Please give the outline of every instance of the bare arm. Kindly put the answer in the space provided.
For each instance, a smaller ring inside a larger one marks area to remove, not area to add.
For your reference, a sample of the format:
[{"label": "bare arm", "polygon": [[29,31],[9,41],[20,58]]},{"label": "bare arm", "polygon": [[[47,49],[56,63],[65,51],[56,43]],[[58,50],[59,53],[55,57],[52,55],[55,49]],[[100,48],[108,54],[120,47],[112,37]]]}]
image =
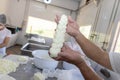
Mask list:
[{"label": "bare arm", "polygon": [[75,38],[78,43],[81,47],[85,54],[90,58],[100,64],[106,67],[111,70],[112,70],[112,68],[110,62],[108,53],[104,51],[97,46],[87,39],[80,33],[79,34],[78,33],[76,37],[75,35]]},{"label": "bare arm", "polygon": [[66,61],[73,64],[77,66],[83,75],[85,79],[86,80],[104,80],[102,79],[94,72],[92,68],[89,68],[91,67],[87,65],[87,64],[81,56],[82,56],[79,52],[75,51],[74,51],[66,45],[64,45],[62,49],[62,52],[59,53],[57,58],[55,59],[58,60]]},{"label": "bare arm", "polygon": [[[111,64],[110,63],[109,56],[107,52],[105,52],[98,47],[83,36],[79,31],[79,27],[77,23],[70,17],[68,17],[68,22],[67,29],[66,30],[69,35],[73,36],[81,47],[85,54],[90,58],[100,64],[106,67],[107,67],[107,68],[112,70]],[[55,20],[57,24],[60,18],[59,16],[56,16],[56,19]]]},{"label": "bare arm", "polygon": [[[57,55],[59,56],[53,59],[55,59],[61,61],[65,61],[73,64],[77,66],[83,75],[85,79],[86,80],[103,80],[89,67],[81,56],[82,56],[79,52],[75,51],[74,51],[68,47],[69,46],[64,45],[61,50],[61,52]],[[83,37],[79,36],[78,36],[80,32],[79,33],[79,28],[77,28],[78,26],[73,20],[72,21],[70,17],[69,19],[66,31],[67,31],[67,33],[76,38],[76,39],[81,46],[82,40],[84,40],[85,38],[82,39],[81,38]],[[55,20],[58,24],[59,19],[58,15]],[[79,40],[80,38],[81,40],[80,39],[80,43]]]},{"label": "bare arm", "polygon": [[3,43],[0,44],[0,48],[6,47],[10,39],[10,37],[6,37],[3,42]]},{"label": "bare arm", "polygon": [[92,68],[88,66],[84,61],[83,64],[82,62],[80,66],[79,63],[77,66],[80,70],[85,79],[86,80],[104,80],[98,76],[92,69]]},{"label": "bare arm", "polygon": [[75,38],[78,43],[79,44],[86,55],[87,56],[98,63],[112,70],[112,68],[110,62],[108,53],[104,51],[98,47],[90,41],[83,36],[79,31],[79,27],[77,23],[70,17],[69,18],[69,19],[66,31],[67,31],[67,33]]}]

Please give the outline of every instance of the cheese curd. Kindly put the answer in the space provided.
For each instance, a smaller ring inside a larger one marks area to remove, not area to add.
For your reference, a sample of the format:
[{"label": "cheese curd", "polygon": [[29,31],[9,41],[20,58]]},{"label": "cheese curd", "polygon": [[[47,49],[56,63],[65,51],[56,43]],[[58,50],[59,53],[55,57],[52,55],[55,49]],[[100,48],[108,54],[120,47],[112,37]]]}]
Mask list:
[{"label": "cheese curd", "polygon": [[37,72],[36,74],[35,72],[33,79],[36,80],[45,80],[45,76],[39,72]]},{"label": "cheese curd", "polygon": [[65,40],[66,26],[68,22],[68,19],[66,15],[62,15],[58,25],[56,29],[56,30],[53,41],[52,45],[50,49],[50,56],[53,57],[57,57],[59,52],[60,52],[62,47]]},{"label": "cheese curd", "polygon": [[4,74],[0,75],[0,80],[16,80],[16,79],[8,75],[2,75]]},{"label": "cheese curd", "polygon": [[8,74],[12,72],[15,72],[17,67],[19,66],[19,64],[9,60],[5,59],[0,59],[0,74]]}]

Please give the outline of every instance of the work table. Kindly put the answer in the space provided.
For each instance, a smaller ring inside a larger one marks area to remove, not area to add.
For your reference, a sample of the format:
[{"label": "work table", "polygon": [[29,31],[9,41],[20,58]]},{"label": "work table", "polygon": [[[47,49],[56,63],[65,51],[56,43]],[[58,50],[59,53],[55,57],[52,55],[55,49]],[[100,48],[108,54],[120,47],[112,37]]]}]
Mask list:
[{"label": "work table", "polygon": [[[17,80],[33,80],[34,73],[43,71],[39,69],[32,64],[32,61],[30,61],[26,64],[20,65],[17,69],[17,71],[13,73],[8,74],[13,77]],[[54,78],[47,78],[49,79],[45,79],[48,80],[58,80]]]},{"label": "work table", "polygon": [[[38,72],[42,72],[42,69],[37,68],[34,64],[33,62],[33,58],[30,58],[29,56],[29,60],[26,62],[22,64],[20,64],[16,71],[17,72],[13,72],[9,74],[7,75],[9,75],[17,80],[33,80],[33,78],[34,74]],[[53,74],[55,76],[54,72],[58,73],[56,74],[57,76],[60,75],[62,76],[60,77],[61,76],[57,77],[62,79],[60,80],[74,80],[72,79],[77,80],[84,80],[80,72],[78,72],[80,71],[76,69],[66,70],[63,69],[62,64],[58,64],[57,69],[57,70],[50,72],[52,76]],[[14,57],[19,55],[13,55],[13,56],[9,55],[10,56],[6,56],[5,59],[8,59],[13,61],[17,61],[18,59],[19,58]],[[49,77],[45,80],[57,80],[57,78],[50,76],[52,77]],[[47,74],[48,76],[48,73]]]},{"label": "work table", "polygon": [[[33,80],[34,73],[39,72],[43,71],[41,70],[43,69],[38,69],[33,63],[33,59],[32,58],[25,64],[19,64],[21,65],[17,68],[16,72],[13,72],[9,74],[9,75],[13,77],[17,80]],[[47,78],[49,79],[45,79],[48,80],[58,80],[55,78]]]}]

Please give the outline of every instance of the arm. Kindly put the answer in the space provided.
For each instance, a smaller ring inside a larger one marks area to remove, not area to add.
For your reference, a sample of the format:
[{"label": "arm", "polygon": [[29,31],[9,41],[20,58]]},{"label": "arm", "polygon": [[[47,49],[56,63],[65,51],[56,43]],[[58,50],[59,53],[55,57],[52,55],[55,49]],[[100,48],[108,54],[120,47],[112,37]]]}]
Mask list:
[{"label": "arm", "polygon": [[82,63],[80,65],[78,64],[77,66],[81,72],[85,79],[86,80],[104,80],[98,76],[85,62]]},{"label": "arm", "polygon": [[0,44],[0,48],[6,47],[10,39],[10,37],[6,37],[3,42],[3,43]]},{"label": "arm", "polygon": [[79,44],[86,55],[87,56],[98,63],[112,70],[112,68],[110,62],[108,53],[104,51],[91,42],[82,35],[79,31],[79,27],[76,22],[69,17],[69,20],[67,28],[67,33],[74,37],[78,43]]},{"label": "arm", "polygon": [[78,33],[76,37],[75,35],[75,38],[78,43],[81,47],[85,54],[90,58],[100,64],[106,67],[107,67],[107,68],[112,70],[112,68],[110,62],[108,53],[104,51],[97,46],[87,39],[80,33],[79,34]]},{"label": "arm", "polygon": [[88,66],[82,57],[82,56],[79,52],[75,51],[74,51],[67,46],[65,44],[63,48],[62,47],[62,52],[58,54],[58,58],[57,56],[56,60],[61,60],[66,61],[73,64],[77,66],[83,75],[85,79],[86,80],[103,80],[89,67],[91,66]]}]

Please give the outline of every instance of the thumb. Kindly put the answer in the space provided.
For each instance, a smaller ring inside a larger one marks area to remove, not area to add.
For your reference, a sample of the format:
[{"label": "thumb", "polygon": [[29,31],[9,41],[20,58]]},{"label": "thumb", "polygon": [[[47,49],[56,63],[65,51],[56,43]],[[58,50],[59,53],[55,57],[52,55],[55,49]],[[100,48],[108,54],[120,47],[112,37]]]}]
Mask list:
[{"label": "thumb", "polygon": [[71,16],[68,16],[68,22],[73,23],[74,21]]},{"label": "thumb", "polygon": [[55,21],[58,25],[59,24],[60,18],[60,16],[58,15],[56,15]]}]

